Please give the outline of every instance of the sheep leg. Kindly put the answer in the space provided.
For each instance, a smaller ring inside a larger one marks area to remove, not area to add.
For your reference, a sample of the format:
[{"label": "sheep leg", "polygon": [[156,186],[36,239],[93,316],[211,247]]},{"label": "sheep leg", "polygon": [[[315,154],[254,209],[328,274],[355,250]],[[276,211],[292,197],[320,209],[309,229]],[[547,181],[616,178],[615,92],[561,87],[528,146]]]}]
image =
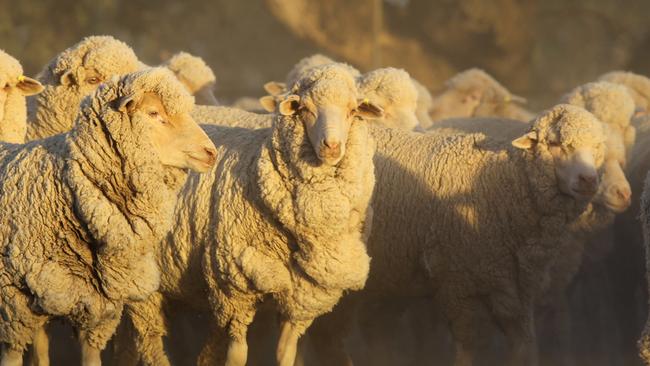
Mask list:
[{"label": "sheep leg", "polygon": [[86,340],[82,338],[81,345],[81,353],[82,363],[81,361],[82,366],[101,366],[101,350],[90,345]]},{"label": "sheep leg", "polygon": [[454,366],[472,366],[477,343],[478,327],[478,316],[482,305],[479,301],[468,298],[445,302],[444,309],[445,315],[449,322],[455,345],[455,357]]},{"label": "sheep leg", "polygon": [[282,366],[293,366],[296,358],[298,340],[300,337],[302,327],[295,325],[288,321],[283,321],[281,328],[281,332],[276,352],[277,365]]},{"label": "sheep leg", "polygon": [[537,360],[536,341],[534,326],[532,306],[530,306],[528,311],[524,312],[524,314],[517,317],[507,316],[497,316],[497,320],[505,335],[510,345],[511,349],[509,360],[509,364],[514,366],[519,365],[529,365],[534,366],[538,364]]},{"label": "sheep leg", "polygon": [[234,338],[229,341],[226,357],[226,366],[245,366],[247,360],[248,348],[247,342],[245,338],[241,339],[234,339]]},{"label": "sheep leg", "polygon": [[31,363],[34,366],[49,366],[50,362],[49,355],[49,341],[47,333],[44,325],[37,329],[34,335],[32,347],[33,347],[33,353]]},{"label": "sheep leg", "polygon": [[167,327],[165,317],[163,312],[162,295],[156,292],[143,301],[132,304],[127,308],[135,333],[136,346],[138,355],[145,366],[169,366],[170,362],[165,352],[163,342],[163,338],[166,334]]},{"label": "sheep leg", "polygon": [[225,364],[226,352],[223,351],[228,347],[229,338],[224,329],[220,328],[211,328],[206,341],[203,347],[198,358],[197,363],[198,366],[219,365]]},{"label": "sheep leg", "polygon": [[[352,366],[352,361],[345,349],[343,342],[352,318],[348,311],[349,307],[343,306],[337,306],[333,312],[324,315],[315,320],[314,324],[310,327],[307,333],[307,337],[315,354],[314,361],[317,365],[340,366]],[[303,346],[297,352],[304,353]]]},{"label": "sheep leg", "polygon": [[5,346],[2,353],[2,357],[0,361],[0,366],[21,366],[23,361],[23,352],[17,350],[11,349]]}]

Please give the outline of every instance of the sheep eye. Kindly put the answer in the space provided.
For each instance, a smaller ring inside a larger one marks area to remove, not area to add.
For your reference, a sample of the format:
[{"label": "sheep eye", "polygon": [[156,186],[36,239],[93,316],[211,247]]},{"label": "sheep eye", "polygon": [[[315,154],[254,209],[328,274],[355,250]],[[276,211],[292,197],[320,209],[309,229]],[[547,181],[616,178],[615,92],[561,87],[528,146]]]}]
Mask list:
[{"label": "sheep eye", "polygon": [[157,111],[150,111],[149,113],[148,111],[148,115],[151,117],[155,117],[154,118],[159,116],[159,112]]},{"label": "sheep eye", "polygon": [[86,82],[90,84],[94,84],[92,85],[99,83],[100,79],[97,77],[91,77],[87,79]]}]

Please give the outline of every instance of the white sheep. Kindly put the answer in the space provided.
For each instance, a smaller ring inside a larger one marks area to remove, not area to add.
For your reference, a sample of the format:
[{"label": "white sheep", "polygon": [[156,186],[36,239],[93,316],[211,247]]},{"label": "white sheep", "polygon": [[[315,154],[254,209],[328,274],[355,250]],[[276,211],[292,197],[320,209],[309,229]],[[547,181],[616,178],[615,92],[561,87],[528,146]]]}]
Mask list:
[{"label": "white sheep", "polygon": [[417,100],[416,115],[419,122],[419,129],[424,129],[425,126],[430,126],[434,123],[431,118],[431,114],[433,111],[433,98],[429,90],[425,86],[415,79],[411,77],[411,80],[417,91]]},{"label": "white sheep", "polygon": [[192,117],[198,122],[204,124],[212,124],[253,129],[262,128],[267,128],[272,125],[273,117],[271,114],[250,112],[237,108],[221,106],[195,106],[191,113]]},{"label": "white sheep", "polygon": [[191,94],[195,96],[196,105],[220,105],[213,93],[216,80],[215,74],[202,58],[193,55],[186,52],[179,52],[173,56],[167,61],[160,65],[171,70],[187,89]]},{"label": "white sheep", "polygon": [[645,113],[650,112],[650,80],[645,76],[630,72],[620,71],[613,71],[603,75],[598,79],[601,81],[606,81],[623,85],[629,88],[631,94],[635,101],[638,112]]},{"label": "white sheep", "polygon": [[216,152],[213,144],[189,116],[194,100],[168,70],[152,69],[112,79],[83,101],[75,124],[70,132],[22,145],[0,145],[0,201],[3,207],[0,217],[0,247],[3,257],[0,267],[0,340],[5,346],[1,362],[2,366],[22,365],[22,353],[35,337],[44,334],[41,329],[52,317],[62,317],[71,321],[79,331],[84,365],[100,365],[99,353],[113,333],[120,318],[124,303],[143,300],[158,287],[160,276],[153,251],[153,244],[161,239],[170,228],[175,199],[187,176],[186,168],[204,172],[212,166]]},{"label": "white sheep", "polygon": [[133,50],[126,44],[109,36],[89,36],[62,52],[50,61],[39,74],[36,78],[44,85],[45,90],[38,95],[27,99],[28,108],[27,141],[48,137],[70,130],[79,109],[80,103],[84,97],[90,94],[103,82],[117,75],[122,75],[139,70],[141,66]]},{"label": "white sheep", "polygon": [[[589,200],[596,192],[598,182],[596,170],[602,162],[604,151],[604,138],[600,122],[586,110],[568,105],[559,105],[543,113],[528,126],[515,120],[512,125],[521,137],[511,139],[498,130],[472,134],[449,131],[420,135],[376,127],[370,130],[377,143],[375,162],[377,179],[373,207],[373,225],[368,244],[369,253],[373,259],[370,276],[365,289],[357,296],[370,304],[380,302],[387,297],[414,296],[434,296],[451,327],[456,343],[458,365],[470,365],[476,340],[477,322],[480,312],[487,311],[504,331],[512,347],[512,364],[527,364],[534,359],[533,309],[537,298],[542,292],[549,275],[547,271],[568,227],[588,206]],[[337,354],[335,337],[330,334],[330,342],[314,343],[329,345],[328,354]],[[332,320],[333,316],[316,322],[315,326]],[[373,317],[365,308],[360,314]]]},{"label": "white sheep", "polygon": [[26,106],[25,97],[37,94],[43,90],[43,86],[37,81],[24,75],[22,67],[17,60],[0,49],[0,141],[12,143],[24,143],[26,131]]},{"label": "white sheep", "polygon": [[283,320],[282,332],[277,351],[278,364],[293,365],[298,338],[316,317],[331,310],[345,290],[358,290],[364,286],[369,264],[362,235],[374,183],[372,159],[374,147],[361,116],[382,113],[367,102],[359,103],[355,81],[344,66],[333,64],[313,68],[306,72],[280,104],[270,129],[249,130],[212,125],[203,126],[218,147],[217,168],[205,177],[192,177],[181,194],[172,235],[161,243],[159,261],[163,274],[159,296],[153,296],[145,303],[134,304],[128,312],[138,336],[136,340],[145,364],[167,365],[160,336],[166,333],[161,306],[163,299],[176,299],[196,308],[207,308],[206,292],[215,320],[209,341],[199,359],[202,364],[212,364],[220,351],[230,365],[244,365],[247,358],[246,332],[260,301],[266,296],[273,297]]},{"label": "white sheep", "polygon": [[[502,117],[528,121],[532,118],[533,114],[520,106],[526,102],[524,98],[514,95],[492,77],[483,70],[473,68],[457,74],[446,82],[443,90],[433,96],[431,118],[433,122],[449,118],[484,117]],[[424,129],[431,127],[423,124]]]}]

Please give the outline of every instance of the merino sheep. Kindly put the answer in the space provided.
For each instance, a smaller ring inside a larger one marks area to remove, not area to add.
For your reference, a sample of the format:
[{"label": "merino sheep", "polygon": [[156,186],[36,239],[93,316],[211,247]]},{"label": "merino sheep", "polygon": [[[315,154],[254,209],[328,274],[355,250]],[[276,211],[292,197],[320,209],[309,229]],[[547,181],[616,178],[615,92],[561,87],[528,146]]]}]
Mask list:
[{"label": "merino sheep", "polygon": [[[559,105],[541,115],[528,126],[516,121],[512,128],[519,128],[519,139],[508,139],[499,131],[470,134],[447,132],[419,135],[376,127],[370,130],[378,145],[375,160],[377,180],[373,211],[373,224],[368,245],[373,264],[366,288],[358,295],[371,304],[376,298],[434,295],[451,327],[456,343],[458,365],[471,364],[477,328],[474,323],[481,311],[487,311],[505,333],[512,346],[512,364],[527,364],[534,359],[533,307],[548,277],[548,268],[567,228],[587,208],[589,199],[595,194],[598,182],[596,170],[603,161],[604,138],[600,122],[586,110],[568,105]],[[338,349],[329,349],[327,354],[336,355]],[[329,318],[317,321],[319,325],[328,322]],[[341,345],[330,341],[317,344]]]},{"label": "merino sheep", "polygon": [[380,68],[364,74],[358,78],[358,84],[359,90],[362,96],[374,104],[382,107],[384,114],[383,118],[375,120],[375,122],[390,128],[397,128],[405,130],[414,130],[420,126],[416,112],[417,108],[418,92],[412,79],[407,72],[401,69],[389,68]]},{"label": "merino sheep", "polygon": [[644,76],[630,72],[620,71],[612,71],[601,76],[598,80],[610,82],[623,85],[629,88],[630,93],[634,99],[638,111],[646,113],[650,110],[650,79]]},{"label": "merino sheep", "polygon": [[433,124],[433,120],[431,118],[431,114],[433,111],[433,98],[431,94],[427,88],[415,79],[411,77],[411,80],[417,91],[417,101],[416,114],[419,124],[420,129],[424,129],[425,126],[430,126]]},{"label": "merino sheep", "polygon": [[70,130],[73,124],[83,98],[91,93],[103,82],[117,75],[121,75],[136,71],[141,67],[136,55],[128,45],[110,36],[93,36],[85,38],[75,45],[62,52],[49,62],[39,74],[37,78],[46,88],[41,94],[27,99],[28,111],[26,141],[49,137]]},{"label": "merino sheep", "polygon": [[367,102],[358,103],[355,80],[344,66],[332,64],[309,69],[280,104],[270,129],[247,130],[213,125],[203,126],[218,147],[217,166],[209,176],[192,178],[181,194],[172,235],[159,247],[159,266],[164,269],[159,294],[142,303],[130,305],[128,313],[138,336],[136,340],[145,364],[168,365],[160,337],[166,333],[161,304],[166,299],[175,299],[197,308],[206,308],[206,292],[216,322],[211,336],[199,359],[202,364],[213,363],[219,351],[230,365],[244,365],[247,358],[246,331],[256,311],[257,303],[267,295],[273,298],[283,319],[282,334],[277,351],[278,364],[293,365],[298,338],[316,317],[331,310],[345,290],[357,290],[363,287],[369,266],[362,233],[374,184],[373,143],[368,135],[366,123],[358,117],[382,113]]},{"label": "merino sheep", "polygon": [[[525,99],[511,93],[503,86],[483,70],[474,68],[459,73],[447,81],[444,89],[433,97],[431,117],[432,122],[450,118],[485,117],[502,117],[528,121],[533,117],[532,113],[524,109],[521,104],[525,103]],[[426,129],[432,126],[423,124],[422,128]]]},{"label": "merino sheep", "polygon": [[26,131],[26,106],[25,97],[37,94],[43,90],[43,86],[37,81],[31,78],[24,76],[22,67],[18,61],[0,49],[0,141],[11,143],[24,143]]},{"label": "merino sheep", "polygon": [[161,65],[171,70],[187,89],[191,94],[195,96],[195,101],[197,105],[219,105],[219,104],[213,93],[214,86],[216,81],[215,75],[211,68],[207,65],[203,59],[185,52],[180,52]]},{"label": "merino sheep", "polygon": [[65,317],[79,329],[83,365],[100,365],[99,353],[111,336],[119,320],[124,303],[143,300],[158,287],[160,276],[151,244],[160,240],[170,228],[175,199],[187,176],[186,169],[206,171],[213,165],[216,152],[213,144],[189,116],[194,100],[168,70],[150,69],[111,79],[84,100],[71,132],[22,145],[0,145],[0,198],[3,208],[0,218],[0,244],[3,260],[0,264],[0,340],[5,346],[1,362],[2,366],[21,365],[24,348],[42,333],[42,328],[51,317]]},{"label": "merino sheep", "polygon": [[221,125],[233,127],[237,127],[254,129],[261,128],[269,128],[272,124],[273,118],[272,114],[248,112],[237,108],[221,106],[196,106],[193,110],[191,114],[194,119],[200,123],[205,124]]}]

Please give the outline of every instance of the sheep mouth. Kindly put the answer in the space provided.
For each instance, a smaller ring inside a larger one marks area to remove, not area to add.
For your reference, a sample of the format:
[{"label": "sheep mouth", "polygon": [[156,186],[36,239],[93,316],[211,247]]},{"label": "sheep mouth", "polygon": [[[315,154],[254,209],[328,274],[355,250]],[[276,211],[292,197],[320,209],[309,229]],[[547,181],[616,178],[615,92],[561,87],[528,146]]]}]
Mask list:
[{"label": "sheep mouth", "polygon": [[597,189],[581,189],[571,188],[571,193],[575,196],[579,197],[582,199],[588,200],[592,198],[597,192]]},{"label": "sheep mouth", "polygon": [[189,156],[189,165],[193,168],[202,172],[208,171],[213,165],[214,167],[215,159],[211,158],[201,158],[190,155]]},{"label": "sheep mouth", "polygon": [[621,213],[625,211],[629,208],[630,204],[630,202],[616,203],[607,201],[602,204],[608,209],[608,210],[618,214],[619,213]]}]

